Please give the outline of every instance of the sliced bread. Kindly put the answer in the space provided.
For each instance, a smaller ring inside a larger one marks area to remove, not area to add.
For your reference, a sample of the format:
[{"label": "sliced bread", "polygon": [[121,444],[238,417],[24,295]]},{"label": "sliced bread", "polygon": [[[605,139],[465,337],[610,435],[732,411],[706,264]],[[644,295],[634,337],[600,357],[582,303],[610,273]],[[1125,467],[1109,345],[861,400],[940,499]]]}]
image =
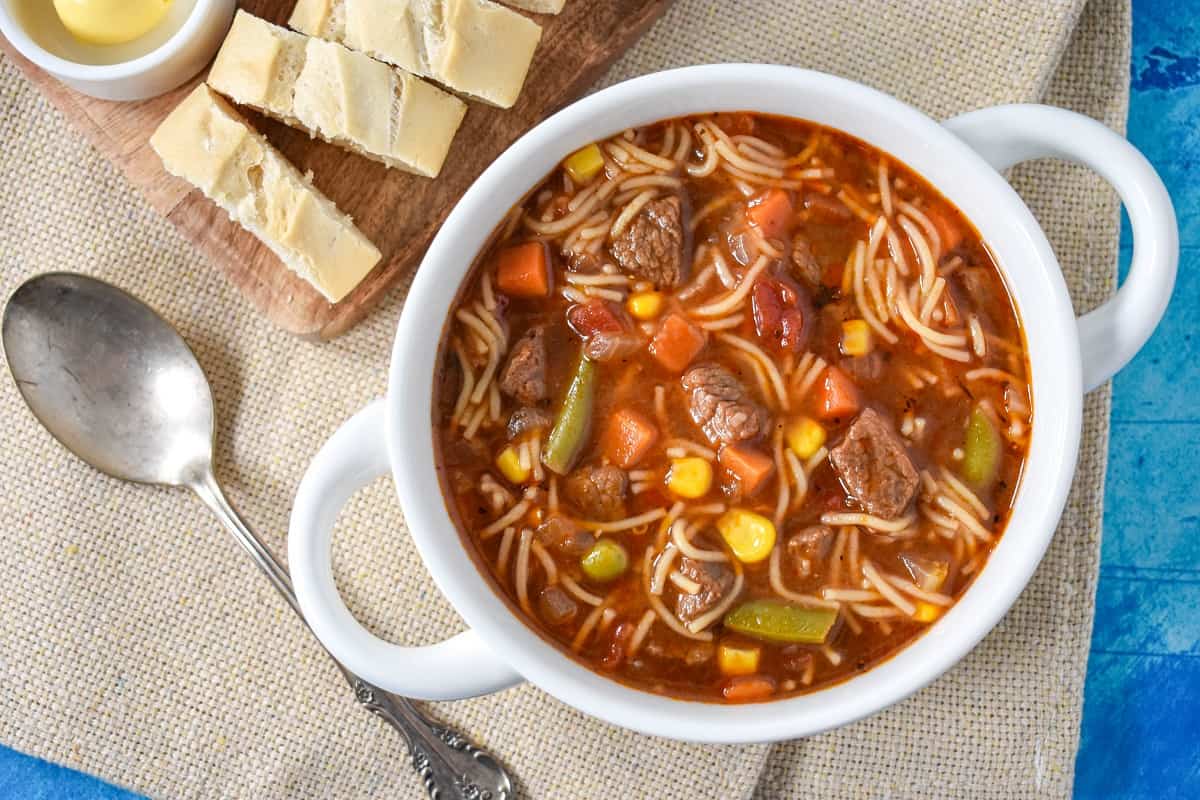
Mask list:
[{"label": "sliced bread", "polygon": [[564,8],[566,0],[503,0],[504,3],[510,6],[535,13],[556,14],[560,13]]},{"label": "sliced bread", "polygon": [[512,107],[519,95],[541,36],[541,28],[535,21],[489,0],[298,0],[288,25],[304,34],[333,41],[419,75],[429,77],[456,92],[502,108]]},{"label": "sliced bread", "polygon": [[328,141],[396,168],[432,178],[439,173],[467,107],[462,101],[404,71],[393,68],[334,43],[300,35],[240,10],[208,76],[209,85],[235,102],[253,108]]},{"label": "sliced bread", "polygon": [[149,140],[168,172],[193,184],[274,252],[284,263],[312,285],[332,303],[341,300],[369,273],[382,257],[379,251],[334,204],[248,124],[229,104],[202,83],[174,109]]}]

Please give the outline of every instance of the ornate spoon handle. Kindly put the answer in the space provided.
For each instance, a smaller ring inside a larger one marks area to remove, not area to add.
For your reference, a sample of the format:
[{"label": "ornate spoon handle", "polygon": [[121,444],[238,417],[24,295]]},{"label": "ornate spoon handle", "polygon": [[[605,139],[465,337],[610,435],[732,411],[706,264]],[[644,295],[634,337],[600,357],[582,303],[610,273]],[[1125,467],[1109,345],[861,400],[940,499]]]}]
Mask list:
[{"label": "ornate spoon handle", "polygon": [[[504,769],[490,754],[477,748],[459,734],[435,723],[419,712],[408,699],[387,693],[355,675],[333,659],[354,692],[358,703],[388,723],[400,733],[408,745],[414,766],[432,800],[511,800],[514,796],[511,781]],[[282,596],[303,620],[287,571],[242,520],[226,499],[212,473],[207,471],[191,487],[246,550]]]},{"label": "ornate spoon handle", "polygon": [[409,746],[413,764],[433,800],[511,800],[514,796],[510,779],[498,762],[487,752],[479,749],[458,733],[432,722],[421,714],[408,699],[388,693],[342,670],[353,687],[359,703],[398,730]]}]

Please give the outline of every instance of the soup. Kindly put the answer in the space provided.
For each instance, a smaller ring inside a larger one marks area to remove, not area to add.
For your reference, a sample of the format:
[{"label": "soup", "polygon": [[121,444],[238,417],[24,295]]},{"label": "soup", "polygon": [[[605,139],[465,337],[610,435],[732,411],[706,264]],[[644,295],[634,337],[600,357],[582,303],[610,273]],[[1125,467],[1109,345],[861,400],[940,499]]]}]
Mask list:
[{"label": "soup", "polygon": [[984,242],[957,210],[912,171],[849,135],[801,121],[751,114],[718,114],[671,120],[623,133],[572,154],[505,218],[462,289],[442,337],[434,408],[439,470],[449,509],[484,575],[533,628],[584,665],[639,689],[691,700],[746,703],[806,692],[846,679],[886,659],[935,623],[968,587],[1004,530],[1028,446],[1032,414],[1023,339],[1014,307]]}]

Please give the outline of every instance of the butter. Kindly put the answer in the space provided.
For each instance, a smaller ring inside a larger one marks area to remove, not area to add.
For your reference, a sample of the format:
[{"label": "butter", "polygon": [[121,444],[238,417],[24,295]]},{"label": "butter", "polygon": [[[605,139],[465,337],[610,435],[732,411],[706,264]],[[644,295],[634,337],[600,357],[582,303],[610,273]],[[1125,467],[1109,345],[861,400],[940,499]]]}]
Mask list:
[{"label": "butter", "polygon": [[[63,3],[81,4],[89,0],[7,0],[9,8],[19,26],[40,46],[56,56],[77,64],[104,65],[127,62],[148,54],[163,45],[180,29],[195,7],[195,0],[103,0],[102,6],[115,8],[120,17],[144,3],[154,3],[149,8],[162,7],[163,15],[156,23],[134,38],[116,43],[99,44],[82,38],[71,31],[60,16],[56,6]],[[109,24],[110,18],[94,21],[101,28]],[[96,38],[114,38],[110,32],[107,37],[101,29]]]},{"label": "butter", "polygon": [[172,0],[54,0],[53,5],[64,26],[77,38],[84,42],[101,45],[124,44],[143,36],[162,22]]}]

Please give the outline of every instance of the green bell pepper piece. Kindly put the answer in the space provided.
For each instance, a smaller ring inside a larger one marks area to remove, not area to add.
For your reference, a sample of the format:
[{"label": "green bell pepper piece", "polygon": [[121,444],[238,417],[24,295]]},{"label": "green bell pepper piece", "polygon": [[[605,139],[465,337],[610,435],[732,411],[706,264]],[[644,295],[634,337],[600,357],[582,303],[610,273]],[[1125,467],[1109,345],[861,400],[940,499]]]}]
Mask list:
[{"label": "green bell pepper piece", "polygon": [[743,603],[729,612],[724,619],[724,626],[730,630],[751,637],[774,642],[817,644],[824,643],[838,617],[838,610],[829,608],[811,608],[771,599],[759,599]]},{"label": "green bell pepper piece", "polygon": [[965,436],[962,474],[967,483],[977,489],[987,488],[997,477],[1003,450],[1003,442],[994,422],[981,407],[977,406],[970,413]]},{"label": "green bell pepper piece", "polygon": [[561,476],[569,472],[588,439],[592,420],[598,369],[594,363],[581,355],[574,375],[570,383],[543,453],[542,460],[546,467]]}]

